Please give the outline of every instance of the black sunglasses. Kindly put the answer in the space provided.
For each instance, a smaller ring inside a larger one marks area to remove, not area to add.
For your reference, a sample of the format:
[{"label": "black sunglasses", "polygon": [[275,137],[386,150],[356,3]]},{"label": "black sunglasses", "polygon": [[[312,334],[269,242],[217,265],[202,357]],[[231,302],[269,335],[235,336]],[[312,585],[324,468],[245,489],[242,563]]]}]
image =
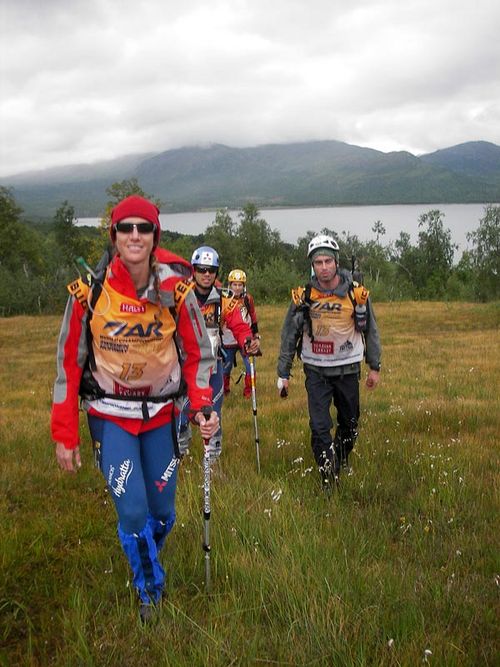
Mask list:
[{"label": "black sunglasses", "polygon": [[217,272],[217,268],[215,267],[195,266],[195,271],[198,273],[205,274],[209,273],[210,274],[216,274]]},{"label": "black sunglasses", "polygon": [[155,228],[155,224],[151,222],[132,223],[130,222],[119,222],[115,224],[115,230],[122,233],[131,233],[135,227],[138,233],[143,234],[148,234],[153,233]]}]

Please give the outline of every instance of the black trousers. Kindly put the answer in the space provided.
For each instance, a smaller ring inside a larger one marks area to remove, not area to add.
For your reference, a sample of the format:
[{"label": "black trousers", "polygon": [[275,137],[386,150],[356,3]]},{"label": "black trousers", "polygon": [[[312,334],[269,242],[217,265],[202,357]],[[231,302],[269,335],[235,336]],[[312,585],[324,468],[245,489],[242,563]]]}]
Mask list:
[{"label": "black trousers", "polygon": [[[346,462],[348,454],[353,448],[358,434],[357,429],[359,417],[359,378],[357,373],[334,376],[328,376],[304,366],[305,377],[305,385],[308,397],[309,421],[311,432],[311,446],[316,461],[320,469],[333,469],[338,470],[342,461]],[[333,421],[330,412],[332,401],[336,409],[337,413],[335,436],[332,440]]]}]

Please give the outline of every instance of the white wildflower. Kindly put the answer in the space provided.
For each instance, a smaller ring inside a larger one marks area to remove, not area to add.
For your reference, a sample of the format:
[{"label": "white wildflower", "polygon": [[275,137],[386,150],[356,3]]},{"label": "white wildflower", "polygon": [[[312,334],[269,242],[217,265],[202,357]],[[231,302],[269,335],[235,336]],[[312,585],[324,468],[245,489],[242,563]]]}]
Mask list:
[{"label": "white wildflower", "polygon": [[283,492],[281,488],[277,490],[273,490],[271,494],[271,497],[274,502],[278,502]]}]

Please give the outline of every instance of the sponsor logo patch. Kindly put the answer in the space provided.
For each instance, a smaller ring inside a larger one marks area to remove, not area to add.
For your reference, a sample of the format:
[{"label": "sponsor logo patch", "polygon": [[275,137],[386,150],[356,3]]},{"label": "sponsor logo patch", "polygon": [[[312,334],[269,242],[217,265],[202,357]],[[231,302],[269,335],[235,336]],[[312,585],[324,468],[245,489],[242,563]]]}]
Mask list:
[{"label": "sponsor logo patch", "polygon": [[148,338],[154,336],[161,338],[163,336],[160,330],[163,323],[160,321],[151,322],[145,327],[140,323],[134,324],[130,324],[124,321],[112,321],[106,323],[104,327],[106,333],[113,337],[120,336],[126,337]]},{"label": "sponsor logo patch", "polygon": [[146,306],[142,304],[140,305],[121,302],[120,307],[120,312],[124,312],[128,313],[137,314],[145,313],[146,309]]},{"label": "sponsor logo patch", "polygon": [[[110,486],[111,490],[115,496],[119,497],[126,493],[126,488],[129,478],[133,471],[133,464],[130,459],[125,459],[122,463],[119,468],[119,475],[112,480]],[[110,472],[111,475],[111,469]]]},{"label": "sponsor logo patch", "polygon": [[121,396],[128,397],[146,397],[150,395],[151,391],[151,386],[134,388],[124,386],[115,381],[114,384],[114,393]]},{"label": "sponsor logo patch", "polygon": [[342,344],[339,349],[339,352],[343,352],[350,351],[353,349],[353,345],[350,340],[346,340],[345,343]]},{"label": "sponsor logo patch", "polygon": [[334,302],[313,301],[310,306],[310,311],[318,310],[334,312],[340,312],[342,309],[342,304]]},{"label": "sponsor logo patch", "polygon": [[323,355],[334,355],[334,342],[328,342],[312,341],[312,350],[314,354]]},{"label": "sponsor logo patch", "polygon": [[158,489],[159,492],[161,493],[166,486],[168,484],[164,481],[156,481],[155,479],[155,484]]},{"label": "sponsor logo patch", "polygon": [[178,462],[176,458],[175,457],[171,459],[171,461],[161,477],[161,479],[167,482],[174,472]]}]

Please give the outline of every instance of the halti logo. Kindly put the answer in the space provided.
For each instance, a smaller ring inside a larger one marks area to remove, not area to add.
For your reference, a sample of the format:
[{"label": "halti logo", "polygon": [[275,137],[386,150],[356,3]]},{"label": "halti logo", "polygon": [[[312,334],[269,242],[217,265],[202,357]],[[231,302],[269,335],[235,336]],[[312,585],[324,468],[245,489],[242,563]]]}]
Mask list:
[{"label": "halti logo", "polygon": [[150,337],[153,335],[159,338],[163,337],[160,331],[162,325],[161,321],[149,323],[145,330],[142,324],[138,324],[130,325],[126,322],[115,321],[107,322],[104,328],[112,330],[107,332],[113,337],[117,336],[145,338]]},{"label": "halti logo", "polygon": [[140,305],[125,303],[121,303],[120,306],[120,312],[123,312],[135,314],[140,314],[145,313],[146,308],[145,305]]}]

